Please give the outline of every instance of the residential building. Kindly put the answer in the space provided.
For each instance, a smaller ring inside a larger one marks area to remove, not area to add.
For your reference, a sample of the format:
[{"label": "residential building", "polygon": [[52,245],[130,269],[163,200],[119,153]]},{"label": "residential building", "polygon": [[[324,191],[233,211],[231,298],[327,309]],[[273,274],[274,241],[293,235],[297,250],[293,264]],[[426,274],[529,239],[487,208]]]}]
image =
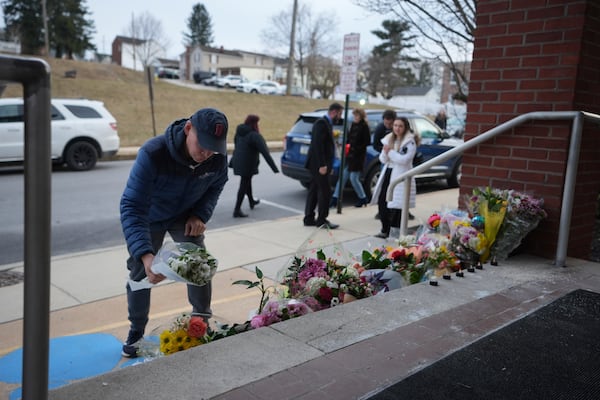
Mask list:
[{"label": "residential building", "polygon": [[123,67],[140,71],[144,70],[144,66],[154,65],[157,59],[166,57],[166,52],[164,48],[156,42],[122,36],[116,36],[112,43],[112,59],[114,63]]}]

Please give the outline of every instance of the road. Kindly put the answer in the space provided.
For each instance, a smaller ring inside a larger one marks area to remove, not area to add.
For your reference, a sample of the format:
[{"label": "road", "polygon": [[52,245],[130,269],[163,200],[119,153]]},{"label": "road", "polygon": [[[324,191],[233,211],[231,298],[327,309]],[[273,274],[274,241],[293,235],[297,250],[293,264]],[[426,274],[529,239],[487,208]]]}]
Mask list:
[{"label": "road", "polygon": [[[52,236],[51,252],[53,256],[76,252],[120,245],[124,243],[119,220],[119,201],[133,161],[98,162],[97,167],[90,171],[82,172],[74,172],[62,169],[54,170],[52,174],[51,224]],[[232,170],[214,214],[208,226],[209,230],[228,226],[303,214],[306,191],[299,183],[280,174],[274,174],[263,160],[260,165],[260,173],[253,180],[254,195],[261,199],[261,203],[253,211],[249,210],[247,200],[243,203],[243,210],[251,216],[247,218],[233,218],[232,214],[240,178],[233,175]],[[0,218],[3,222],[0,227],[0,265],[23,261],[24,217],[24,179],[22,167],[4,168],[0,169]],[[282,153],[273,152],[272,157],[278,162]],[[351,194],[348,201],[353,201]]]},{"label": "road", "polygon": [[[51,252],[52,256],[122,245],[124,241],[119,220],[119,201],[133,161],[100,162],[92,171],[76,172],[56,168],[52,174],[51,223],[52,239]],[[233,225],[251,223],[303,214],[306,191],[298,182],[281,174],[273,174],[266,162],[261,161],[259,173],[253,180],[254,196],[261,199],[261,203],[250,212],[246,199],[242,208],[249,218],[233,218],[232,215],[239,182],[239,178],[230,171],[229,178],[207,229],[216,229]],[[0,266],[23,261],[24,219],[24,184],[22,167],[1,167],[0,173]],[[344,207],[351,207],[357,201],[352,189],[344,191]],[[418,186],[418,193],[446,188],[444,183]],[[278,165],[281,152],[273,152],[272,155]],[[335,213],[332,209],[332,221]]]}]

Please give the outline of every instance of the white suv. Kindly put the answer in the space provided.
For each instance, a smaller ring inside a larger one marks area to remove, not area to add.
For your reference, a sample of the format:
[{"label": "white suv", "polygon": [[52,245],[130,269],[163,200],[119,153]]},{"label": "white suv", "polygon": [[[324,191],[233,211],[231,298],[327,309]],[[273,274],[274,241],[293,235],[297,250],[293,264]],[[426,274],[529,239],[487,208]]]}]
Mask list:
[{"label": "white suv", "polygon": [[[119,149],[120,141],[118,134],[116,120],[104,106],[102,102],[83,99],[51,99],[51,156],[54,163],[61,164],[66,163],[70,169],[79,171],[88,170],[94,167],[98,159],[115,155]],[[24,111],[22,98],[6,98],[0,100],[0,162],[22,162],[24,158]]]}]

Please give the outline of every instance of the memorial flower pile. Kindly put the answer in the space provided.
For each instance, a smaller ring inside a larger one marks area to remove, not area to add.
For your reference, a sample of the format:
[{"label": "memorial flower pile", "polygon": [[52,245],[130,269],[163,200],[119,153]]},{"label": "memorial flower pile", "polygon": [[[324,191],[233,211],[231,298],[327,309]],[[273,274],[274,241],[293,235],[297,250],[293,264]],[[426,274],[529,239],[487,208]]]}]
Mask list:
[{"label": "memorial flower pile", "polygon": [[159,336],[160,345],[159,349],[162,354],[168,355],[194,347],[208,342],[210,339],[207,335],[207,330],[208,326],[202,317],[188,314],[183,314],[175,319],[169,329],[165,329]]}]

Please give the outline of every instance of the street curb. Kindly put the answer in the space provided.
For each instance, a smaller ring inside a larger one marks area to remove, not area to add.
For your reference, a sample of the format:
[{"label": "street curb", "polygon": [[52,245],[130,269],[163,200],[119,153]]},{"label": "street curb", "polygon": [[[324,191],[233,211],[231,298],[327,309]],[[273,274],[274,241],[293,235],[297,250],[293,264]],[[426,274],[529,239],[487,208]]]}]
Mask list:
[{"label": "street curb", "polygon": [[[108,161],[133,160],[136,158],[139,147],[137,146],[126,146],[124,147],[120,147],[116,155],[107,158]],[[283,143],[276,141],[267,141],[267,146],[270,151],[283,151]],[[230,156],[233,152],[234,146],[232,143],[227,143],[227,151]]]}]

